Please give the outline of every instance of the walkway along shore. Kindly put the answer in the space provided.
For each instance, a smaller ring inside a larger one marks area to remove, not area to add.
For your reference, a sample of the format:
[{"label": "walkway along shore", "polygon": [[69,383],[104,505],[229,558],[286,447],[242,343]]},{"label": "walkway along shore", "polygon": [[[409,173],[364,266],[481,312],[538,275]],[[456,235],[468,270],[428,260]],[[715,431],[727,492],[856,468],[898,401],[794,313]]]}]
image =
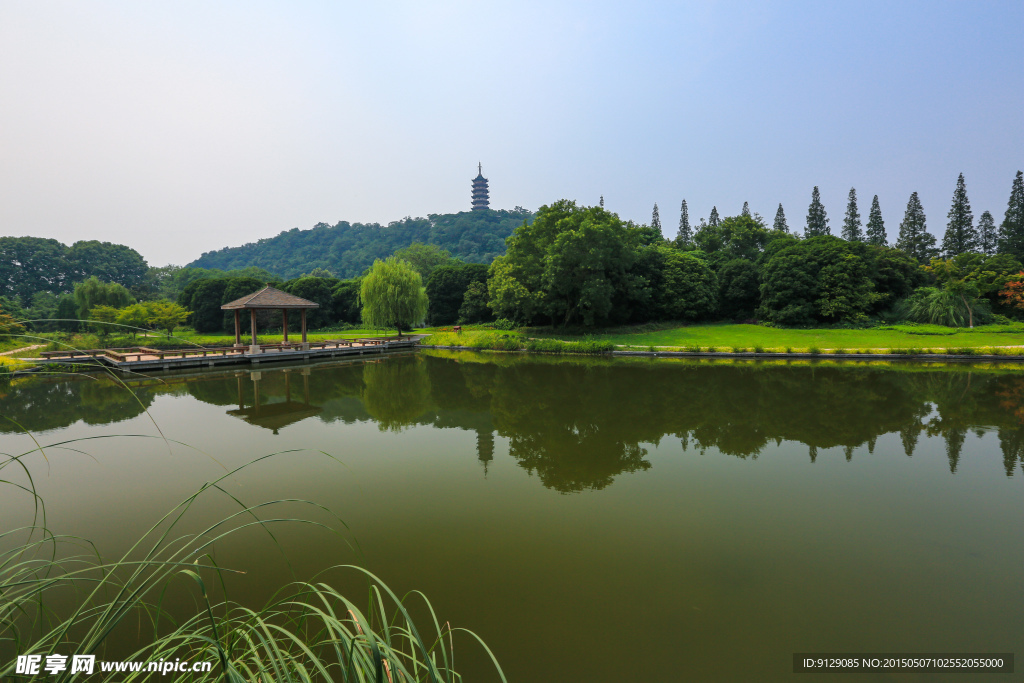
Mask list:
[{"label": "walkway along shore", "polygon": [[[603,354],[583,354],[567,353],[563,355],[594,355],[626,357],[692,358],[801,359],[887,360],[942,361],[999,361],[1024,362],[1024,355],[967,354],[913,353],[846,353],[772,352],[686,351],[614,350]],[[509,351],[462,346],[418,345],[414,348],[421,349],[432,349],[470,351],[491,351],[501,353],[534,353],[546,355],[559,355],[555,352],[519,350]]]}]

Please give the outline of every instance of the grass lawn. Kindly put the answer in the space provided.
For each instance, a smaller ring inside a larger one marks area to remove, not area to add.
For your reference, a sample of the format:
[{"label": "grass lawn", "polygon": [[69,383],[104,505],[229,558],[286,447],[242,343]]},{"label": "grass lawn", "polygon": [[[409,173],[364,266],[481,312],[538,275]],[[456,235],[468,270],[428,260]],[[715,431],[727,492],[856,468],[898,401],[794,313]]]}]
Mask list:
[{"label": "grass lawn", "polygon": [[[691,349],[728,351],[735,348],[752,350],[759,347],[767,351],[787,351],[805,352],[813,348],[822,351],[849,350],[928,349],[947,349],[1024,346],[1024,324],[979,326],[973,330],[927,325],[897,325],[863,329],[784,329],[745,324],[724,324],[682,326],[643,331],[629,329],[600,331],[585,337],[595,341],[607,341],[616,345],[642,348]],[[579,340],[580,336],[529,328],[518,333],[528,337]],[[463,336],[478,333],[468,328]]]}]

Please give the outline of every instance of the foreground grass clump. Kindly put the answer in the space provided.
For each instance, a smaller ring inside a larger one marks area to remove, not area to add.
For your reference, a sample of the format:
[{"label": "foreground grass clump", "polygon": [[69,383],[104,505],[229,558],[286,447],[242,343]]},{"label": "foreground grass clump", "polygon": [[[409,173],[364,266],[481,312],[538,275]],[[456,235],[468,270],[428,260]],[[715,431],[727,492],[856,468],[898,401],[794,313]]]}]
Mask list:
[{"label": "foreground grass clump", "polygon": [[[231,575],[244,572],[220,566],[214,559],[217,543],[250,527],[265,531],[269,542],[278,543],[270,527],[285,524],[313,525],[337,533],[333,524],[291,517],[265,517],[268,508],[299,503],[322,514],[326,510],[308,501],[282,500],[248,506],[226,491],[227,478],[271,455],[253,461],[205,485],[164,516],[118,560],[106,563],[92,544],[79,538],[54,534],[46,525],[45,505],[37,493],[26,460],[44,449],[39,445],[32,451],[6,456],[0,465],[5,495],[27,495],[31,522],[25,526],[0,530],[0,681],[30,680],[15,672],[19,655],[78,654],[95,654],[97,665],[89,680],[118,681],[162,680],[235,683],[295,681],[460,683],[463,679],[453,668],[452,638],[455,633],[466,633],[486,650],[502,682],[505,678],[492,653],[474,633],[440,622],[424,595],[415,590],[400,598],[376,576],[359,567],[344,565],[329,569],[314,580],[286,585],[264,606],[257,609],[212,595],[227,593]],[[236,506],[235,513],[196,532],[186,529],[182,520],[201,496],[222,495]],[[179,662],[212,663],[210,670],[198,672],[102,671],[100,662]],[[368,603],[362,608],[332,587],[328,580],[342,572],[355,573],[368,585]],[[187,599],[167,600],[168,591],[179,592],[185,587],[195,600],[191,615],[179,614]],[[124,650],[126,633],[145,644],[106,656],[111,645]],[[69,668],[45,679],[60,682],[82,679]],[[412,606],[429,619],[418,627],[408,612]],[[179,611],[172,615],[167,603],[174,602]]]}]

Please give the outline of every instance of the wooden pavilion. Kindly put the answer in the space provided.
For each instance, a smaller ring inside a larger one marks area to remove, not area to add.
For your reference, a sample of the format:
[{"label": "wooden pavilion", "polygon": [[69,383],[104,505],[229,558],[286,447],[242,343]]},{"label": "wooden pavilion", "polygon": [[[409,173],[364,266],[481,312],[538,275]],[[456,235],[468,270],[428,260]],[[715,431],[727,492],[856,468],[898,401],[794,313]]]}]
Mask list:
[{"label": "wooden pavilion", "polygon": [[282,310],[283,328],[283,342],[288,345],[288,310],[296,309],[300,310],[301,318],[301,336],[303,348],[307,348],[307,336],[306,313],[308,309],[318,308],[319,304],[284,292],[268,285],[264,289],[220,306],[224,310],[233,310],[235,325],[235,346],[241,346],[241,311],[248,309],[250,313],[252,342],[250,348],[250,353],[260,353],[260,348],[257,342],[257,336],[256,311],[264,309],[278,309]]}]

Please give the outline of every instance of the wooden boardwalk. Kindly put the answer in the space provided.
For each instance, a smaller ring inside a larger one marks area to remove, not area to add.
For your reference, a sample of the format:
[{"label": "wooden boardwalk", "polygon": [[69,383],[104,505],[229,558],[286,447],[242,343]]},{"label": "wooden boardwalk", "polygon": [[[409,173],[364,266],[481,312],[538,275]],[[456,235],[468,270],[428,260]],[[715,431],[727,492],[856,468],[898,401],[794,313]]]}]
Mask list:
[{"label": "wooden boardwalk", "polygon": [[37,363],[48,365],[80,365],[84,364],[101,365],[131,372],[175,369],[193,367],[212,367],[242,364],[256,365],[275,362],[315,360],[351,356],[378,355],[393,351],[407,351],[413,349],[418,336],[400,338],[370,338],[347,340],[333,340],[303,344],[277,344],[261,345],[256,353],[248,346],[208,347],[194,347],[178,349],[159,349],[144,347],[43,352]]}]

